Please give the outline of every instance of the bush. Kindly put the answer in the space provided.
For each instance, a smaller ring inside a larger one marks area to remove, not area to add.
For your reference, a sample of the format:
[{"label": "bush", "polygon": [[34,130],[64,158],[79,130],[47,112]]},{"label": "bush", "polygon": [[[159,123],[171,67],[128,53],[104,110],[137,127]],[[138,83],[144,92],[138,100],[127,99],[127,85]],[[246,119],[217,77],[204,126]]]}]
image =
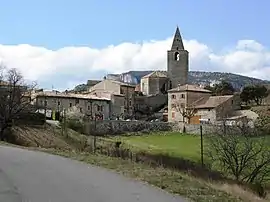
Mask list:
[{"label": "bush", "polygon": [[84,134],[84,125],[81,121],[72,119],[68,119],[70,120],[66,120],[67,126],[69,128],[77,132]]},{"label": "bush", "polygon": [[20,113],[17,118],[15,122],[15,124],[21,124],[38,125],[43,125],[45,122],[44,114],[38,113]]}]

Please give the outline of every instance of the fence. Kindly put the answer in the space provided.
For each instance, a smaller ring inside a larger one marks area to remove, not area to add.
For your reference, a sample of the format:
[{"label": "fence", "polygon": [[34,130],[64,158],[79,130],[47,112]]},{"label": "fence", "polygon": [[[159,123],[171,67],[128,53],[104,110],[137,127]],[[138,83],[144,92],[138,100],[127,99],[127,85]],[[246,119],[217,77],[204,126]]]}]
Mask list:
[{"label": "fence", "polygon": [[196,162],[182,158],[169,155],[165,154],[156,154],[145,151],[139,151],[135,149],[130,145],[126,143],[112,139],[102,137],[98,136],[90,136],[87,141],[88,142],[84,144],[85,148],[84,152],[85,151],[92,153],[100,154],[112,157],[115,157],[136,162],[145,163],[153,167],[157,167],[160,166],[173,169],[180,170],[189,171],[192,175],[207,179],[218,180],[224,179],[222,175],[218,172],[213,171],[207,168],[209,166],[202,166],[200,162]]}]

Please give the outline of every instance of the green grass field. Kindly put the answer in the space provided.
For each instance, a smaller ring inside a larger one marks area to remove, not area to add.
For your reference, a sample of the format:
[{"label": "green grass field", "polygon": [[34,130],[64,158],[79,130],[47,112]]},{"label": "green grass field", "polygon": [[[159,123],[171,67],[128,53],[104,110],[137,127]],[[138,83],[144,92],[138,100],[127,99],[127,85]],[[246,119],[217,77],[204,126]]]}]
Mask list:
[{"label": "green grass field", "polygon": [[181,134],[178,132],[160,132],[160,133],[138,136],[128,136],[114,137],[119,139],[134,149],[145,151],[153,153],[163,153],[168,154],[171,156],[180,157],[191,160],[196,161],[200,160],[200,135],[191,135]]},{"label": "green grass field", "polygon": [[[122,141],[127,146],[131,147],[135,151],[143,151],[151,153],[167,154],[174,157],[178,157],[198,162],[200,159],[201,144],[200,135],[182,134],[178,132],[158,132],[160,133],[155,133],[147,135],[146,134],[134,136],[117,136],[112,139],[117,139]],[[208,150],[207,149],[207,139],[208,138],[204,137],[203,142],[204,151]],[[270,137],[267,136],[270,142]]]}]

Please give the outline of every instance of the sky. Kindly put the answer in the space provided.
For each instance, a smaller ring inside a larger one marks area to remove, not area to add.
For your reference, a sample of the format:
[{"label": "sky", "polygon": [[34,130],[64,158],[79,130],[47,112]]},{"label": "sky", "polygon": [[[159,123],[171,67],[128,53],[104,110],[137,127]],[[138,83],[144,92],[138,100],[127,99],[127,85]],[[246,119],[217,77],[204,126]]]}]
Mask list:
[{"label": "sky", "polygon": [[76,84],[84,83],[89,79],[100,79],[108,73],[120,73],[132,70],[166,70],[167,52],[170,48],[175,30],[178,24],[186,48],[190,54],[190,70],[228,72],[270,80],[270,29],[268,25],[270,1],[264,0],[256,1],[232,0],[146,0],[127,1],[121,0],[23,0],[0,0],[1,9],[0,16],[0,63],[8,68],[16,68],[22,73],[25,79],[37,81],[41,88],[72,89]]}]

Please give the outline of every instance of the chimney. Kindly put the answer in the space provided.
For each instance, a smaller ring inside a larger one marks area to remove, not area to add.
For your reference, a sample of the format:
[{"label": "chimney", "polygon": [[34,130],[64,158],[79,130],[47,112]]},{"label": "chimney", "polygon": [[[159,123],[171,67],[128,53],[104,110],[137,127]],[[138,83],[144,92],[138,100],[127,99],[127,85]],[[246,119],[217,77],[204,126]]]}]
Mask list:
[{"label": "chimney", "polygon": [[188,84],[186,84],[186,90],[188,90]]}]

